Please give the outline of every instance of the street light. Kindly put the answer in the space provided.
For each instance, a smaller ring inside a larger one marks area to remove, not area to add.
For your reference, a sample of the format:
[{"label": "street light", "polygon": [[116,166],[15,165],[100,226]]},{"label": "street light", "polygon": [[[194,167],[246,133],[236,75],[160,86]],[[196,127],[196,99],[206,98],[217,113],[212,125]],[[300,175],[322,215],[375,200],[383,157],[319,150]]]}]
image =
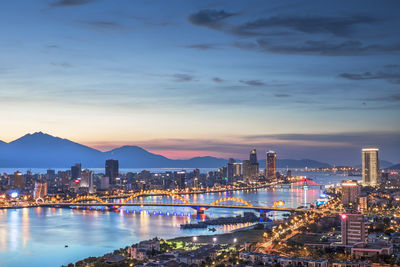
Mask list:
[{"label": "street light", "polygon": [[193,238],[193,242],[196,242],[198,239],[195,235]]},{"label": "street light", "polygon": [[217,241],[217,238],[215,236],[213,239],[213,240],[214,245]]},{"label": "street light", "polygon": [[233,241],[235,244],[237,242],[237,238],[234,238]]}]

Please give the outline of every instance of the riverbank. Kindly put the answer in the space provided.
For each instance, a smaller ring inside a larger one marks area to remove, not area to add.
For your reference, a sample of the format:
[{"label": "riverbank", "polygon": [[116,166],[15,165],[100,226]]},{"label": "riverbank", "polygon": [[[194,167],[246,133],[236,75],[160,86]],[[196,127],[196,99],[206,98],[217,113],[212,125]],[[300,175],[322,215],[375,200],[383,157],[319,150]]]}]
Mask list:
[{"label": "riverbank", "polygon": [[227,233],[207,235],[193,236],[185,236],[173,238],[167,241],[174,242],[194,242],[194,238],[196,239],[195,243],[210,244],[233,244],[236,239],[237,244],[242,244],[246,242],[261,242],[263,238],[263,234],[265,231],[265,229],[249,229],[247,228],[240,230],[240,229]]}]

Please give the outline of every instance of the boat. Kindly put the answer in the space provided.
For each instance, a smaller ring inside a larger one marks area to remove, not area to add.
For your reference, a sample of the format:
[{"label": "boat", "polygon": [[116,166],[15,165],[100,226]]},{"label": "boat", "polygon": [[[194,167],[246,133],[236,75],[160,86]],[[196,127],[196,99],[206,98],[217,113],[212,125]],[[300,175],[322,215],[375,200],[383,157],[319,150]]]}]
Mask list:
[{"label": "boat", "polygon": [[208,232],[209,231],[215,232],[217,230],[214,228],[208,228]]}]

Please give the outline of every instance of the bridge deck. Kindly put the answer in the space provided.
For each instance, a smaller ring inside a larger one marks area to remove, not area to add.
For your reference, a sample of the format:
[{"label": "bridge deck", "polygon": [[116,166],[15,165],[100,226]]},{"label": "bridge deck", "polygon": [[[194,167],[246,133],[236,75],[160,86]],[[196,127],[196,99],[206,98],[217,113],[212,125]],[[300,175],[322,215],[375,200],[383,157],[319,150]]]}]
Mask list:
[{"label": "bridge deck", "polygon": [[181,207],[190,207],[194,209],[201,208],[218,208],[239,209],[255,210],[270,211],[287,211],[291,212],[298,211],[308,211],[308,209],[302,209],[282,207],[253,206],[235,205],[215,205],[199,203],[193,203],[189,204],[183,203],[41,203],[37,205],[51,207],[59,206],[57,207],[81,206],[105,206],[109,207],[118,206],[138,206],[142,207],[153,206]]}]

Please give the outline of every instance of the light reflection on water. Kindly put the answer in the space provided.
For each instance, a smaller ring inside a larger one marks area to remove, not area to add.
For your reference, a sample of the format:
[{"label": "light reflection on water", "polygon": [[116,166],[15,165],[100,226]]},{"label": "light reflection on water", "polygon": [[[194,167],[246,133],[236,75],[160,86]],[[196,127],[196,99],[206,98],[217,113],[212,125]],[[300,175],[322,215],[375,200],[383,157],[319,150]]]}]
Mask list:
[{"label": "light reflection on water", "polygon": [[[0,210],[0,266],[60,266],[91,256],[99,256],[118,248],[127,246],[142,240],[154,237],[169,238],[185,235],[196,235],[228,232],[251,224],[217,226],[214,233],[204,229],[180,230],[180,224],[193,222],[195,212],[192,208],[152,207],[126,207],[118,211],[84,210],[69,209],[41,208]],[[242,198],[256,206],[270,206],[275,201],[284,199],[286,207],[296,207],[313,202],[318,198],[321,192],[319,188],[304,190],[300,188],[294,189],[275,188],[267,189],[229,192],[230,196]],[[227,197],[227,193],[210,193],[201,195],[184,195],[189,201],[199,203],[209,203],[223,197]],[[243,213],[243,210],[231,209],[210,209],[205,212],[208,217],[214,218],[222,216],[235,216]],[[161,201],[165,202],[176,201],[165,197],[156,196],[143,198],[144,201]],[[279,217],[282,213],[272,212],[271,217]],[[338,176],[338,181],[345,178]],[[173,216],[175,211],[178,216]],[[153,215],[154,211],[158,215]],[[164,215],[159,215],[160,211]],[[169,217],[165,214],[169,212]],[[192,216],[188,217],[189,212]]]}]

